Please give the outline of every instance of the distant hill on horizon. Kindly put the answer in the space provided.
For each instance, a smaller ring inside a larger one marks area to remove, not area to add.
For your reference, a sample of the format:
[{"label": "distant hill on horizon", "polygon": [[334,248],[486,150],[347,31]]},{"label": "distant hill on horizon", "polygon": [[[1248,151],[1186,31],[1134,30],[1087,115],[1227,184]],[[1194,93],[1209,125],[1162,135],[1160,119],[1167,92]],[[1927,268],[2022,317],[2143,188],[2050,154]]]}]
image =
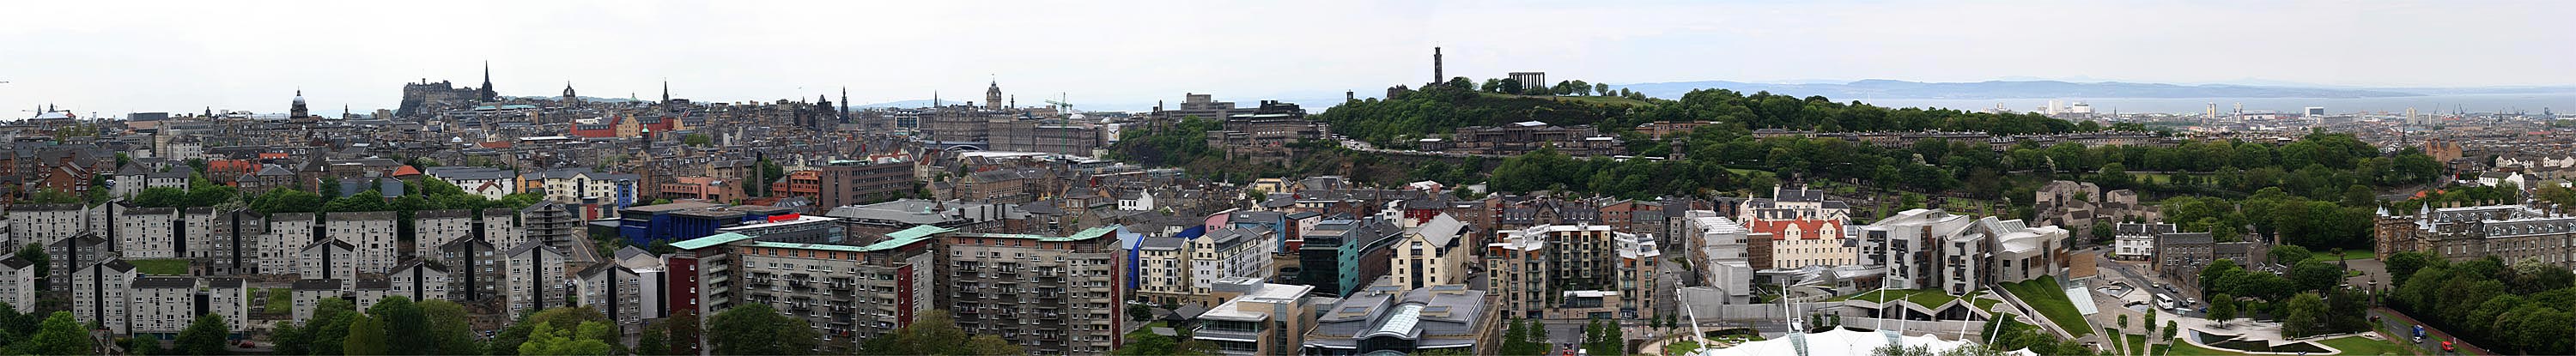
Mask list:
[{"label": "distant hill on horizon", "polygon": [[[2087,83],[2043,80],[1940,83],[1874,79],[1837,84],[1826,83],[1806,84],[1753,83],[1728,81],[1693,81],[1612,85],[1655,97],[1674,98],[1696,89],[1727,89],[1745,93],[1762,92],[1785,95],[1804,96],[1821,95],[1837,101],[1879,99],[1989,99],[2040,98],[2372,98],[2426,96],[2424,93],[2384,89],[2334,89],[2213,84],[2196,85],[2114,82],[2091,82]],[[2576,90],[2563,87],[2532,87],[2527,90]],[[2444,94],[2483,89],[2443,89]]]}]

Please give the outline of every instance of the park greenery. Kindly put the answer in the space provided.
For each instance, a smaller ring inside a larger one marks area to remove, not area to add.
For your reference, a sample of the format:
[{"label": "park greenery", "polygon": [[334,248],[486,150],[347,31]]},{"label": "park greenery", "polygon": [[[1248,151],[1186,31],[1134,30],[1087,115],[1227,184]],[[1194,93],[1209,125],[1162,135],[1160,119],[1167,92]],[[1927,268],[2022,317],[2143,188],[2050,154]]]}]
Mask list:
[{"label": "park greenery", "polygon": [[2386,258],[2387,270],[2395,282],[2394,288],[2387,296],[2391,307],[2470,343],[2501,354],[2576,354],[2576,340],[2567,336],[2576,334],[2576,274],[2564,268],[2529,260],[2510,263],[2493,257],[2456,262],[2423,252],[2401,252]]},{"label": "park greenery", "polygon": [[2280,322],[2285,335],[2300,337],[2367,330],[2369,326],[2363,317],[2370,306],[2366,294],[2354,289],[2341,287],[2346,269],[2297,246],[2282,246],[2269,253],[2274,262],[2289,266],[2285,274],[2246,269],[2232,260],[2220,259],[2203,268],[2199,275],[2200,289],[2209,293],[2209,314],[2212,319],[2223,320],[2254,313],[2272,316]]}]

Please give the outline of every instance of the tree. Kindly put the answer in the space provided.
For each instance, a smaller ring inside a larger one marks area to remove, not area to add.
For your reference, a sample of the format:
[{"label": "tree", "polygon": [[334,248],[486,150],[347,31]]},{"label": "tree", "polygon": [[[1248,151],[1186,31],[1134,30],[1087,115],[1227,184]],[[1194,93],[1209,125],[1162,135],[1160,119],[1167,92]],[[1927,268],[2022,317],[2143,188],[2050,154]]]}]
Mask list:
[{"label": "tree", "polygon": [[2210,296],[2208,318],[2224,322],[2224,321],[2236,318],[2236,302],[2233,296],[2225,293],[2218,293]]},{"label": "tree", "polygon": [[198,317],[180,333],[176,342],[176,352],[189,355],[227,355],[226,342],[230,331],[228,325],[219,313],[208,313]]},{"label": "tree", "polygon": [[2285,312],[2282,321],[2283,335],[2295,338],[2321,334],[2326,331],[2323,324],[2328,316],[2326,306],[2321,297],[2315,293],[2300,293],[2290,298],[2283,306]]},{"label": "tree", "polygon": [[1499,92],[1509,94],[1521,94],[1526,90],[1525,85],[1538,85],[1536,84],[1525,84],[1514,78],[1503,78],[1498,82],[1497,87]]},{"label": "tree", "polygon": [[1544,352],[1538,344],[1532,343],[1528,341],[1529,327],[1528,322],[1523,319],[1511,319],[1508,326],[1499,349],[1499,354],[1508,355],[1536,355]]},{"label": "tree", "polygon": [[[504,329],[489,341],[487,351],[495,355],[516,354],[522,344],[533,338],[537,325],[549,325],[555,330],[569,330],[578,331],[580,323],[593,321],[610,322],[604,315],[594,309],[577,307],[558,307],[523,315],[521,319]],[[614,340],[602,340],[608,342]]]},{"label": "tree", "polygon": [[440,299],[433,299],[416,303],[428,325],[428,334],[424,336],[436,344],[435,349],[422,351],[421,354],[479,354],[483,351],[479,347],[466,312],[460,304]]},{"label": "tree", "polygon": [[2167,320],[2162,330],[2162,337],[2169,342],[2172,342],[2177,335],[2178,329],[2178,321]]},{"label": "tree", "polygon": [[2434,265],[2441,260],[2428,252],[2406,251],[2392,254],[2385,261],[2385,271],[2392,279],[2391,283],[2403,282],[2402,279],[2413,276],[2415,272],[2425,267]]},{"label": "tree", "polygon": [[1605,96],[1611,94],[1611,90],[1609,84],[1603,83],[1594,83],[1594,90],[1595,95],[1603,95]]},{"label": "tree", "polygon": [[609,344],[593,336],[607,332],[607,324],[597,321],[587,321],[579,324],[574,329],[560,329],[549,323],[537,323],[531,331],[527,341],[519,344],[517,351],[519,355],[609,355],[612,350]]},{"label": "tree", "polygon": [[65,311],[57,311],[45,319],[39,327],[38,333],[28,340],[29,345],[23,349],[26,353],[38,355],[94,355],[96,347],[86,330],[75,321],[72,313]]},{"label": "tree", "polygon": [[[384,322],[373,317],[353,313],[349,316],[350,324],[347,330],[347,334],[341,347],[347,355],[387,355],[391,350],[390,346],[391,338],[386,332],[386,326]],[[404,335],[405,338],[415,338],[411,335]]]},{"label": "tree", "polygon": [[289,321],[278,321],[271,327],[272,333],[270,339],[274,348],[274,355],[302,355],[311,354],[309,347],[310,340],[305,335],[302,330]]},{"label": "tree", "polygon": [[[36,276],[50,276],[50,257],[45,251],[41,243],[31,242],[20,249],[15,255],[33,265]],[[49,278],[36,278],[35,286],[36,290],[49,290]],[[30,307],[30,311],[35,310]]]},{"label": "tree", "polygon": [[641,330],[634,352],[639,355],[676,355],[671,352],[672,348],[668,339],[668,324],[670,320],[653,321]]},{"label": "tree", "polygon": [[2096,221],[2091,227],[2090,234],[2094,243],[2101,244],[2106,244],[2112,242],[2116,237],[2116,229],[2115,225],[2108,221]]},{"label": "tree", "polygon": [[2119,330],[2126,331],[2126,328],[2129,324],[2129,316],[2125,314],[2122,314],[2118,316],[2116,325]]},{"label": "tree", "polygon": [[2311,259],[2306,261],[2299,262],[2289,270],[2287,279],[2296,284],[2298,290],[2307,291],[2325,290],[2336,286],[2344,280],[2344,270],[2339,266]]},{"label": "tree", "polygon": [[668,334],[672,347],[669,352],[676,355],[698,355],[703,348],[701,337],[703,333],[701,322],[693,310],[683,310],[672,315],[664,321],[669,327]]},{"label": "tree", "polygon": [[400,337],[389,338],[390,343],[386,350],[403,354],[435,354],[441,343],[435,337],[419,337],[429,334],[431,327],[423,309],[405,296],[388,296],[369,308],[368,313],[384,330],[387,335]]},{"label": "tree", "polygon": [[[1125,346],[1113,351],[1111,355],[1157,356],[1162,355],[1218,355],[1216,347],[1208,342],[1196,340],[1182,340],[1171,337],[1148,333],[1132,339]],[[978,339],[992,336],[978,336]]]},{"label": "tree", "polygon": [[2158,313],[2151,310],[2149,312],[2145,313],[2141,326],[2147,329],[2147,331],[2152,331],[2157,325]]},{"label": "tree", "polygon": [[[956,326],[953,318],[946,311],[934,310],[916,316],[913,324],[900,327],[882,336],[865,341],[860,347],[859,354],[872,355],[999,355],[1018,354],[1022,352],[1018,346],[1004,341],[993,335],[972,335]],[[1179,352],[1192,347],[1204,347],[1181,341],[1175,341],[1173,352]],[[955,340],[969,340],[963,344]]]},{"label": "tree", "polygon": [[1130,303],[1126,309],[1127,316],[1133,321],[1142,322],[1152,319],[1152,311],[1151,307],[1143,304],[1136,304]]},{"label": "tree", "polygon": [[2266,255],[2270,263],[2288,266],[2296,266],[2299,262],[2314,258],[2314,253],[2304,247],[2296,245],[2283,245],[2273,247]]},{"label": "tree", "polygon": [[[808,355],[813,353],[819,341],[819,335],[802,319],[783,316],[767,305],[755,303],[727,309],[710,318],[708,339],[715,355]],[[966,336],[942,339],[929,339],[955,346],[957,340],[967,340]],[[954,322],[947,322],[948,329],[955,330]],[[923,320],[917,316],[915,325],[919,325]]]},{"label": "tree", "polygon": [[[364,316],[355,311],[354,303],[344,299],[332,298],[325,298],[316,305],[312,317],[304,324],[302,333],[311,353],[321,355],[332,355],[353,354],[345,350],[345,341],[349,338],[356,319]],[[376,340],[382,340],[381,336]]]},{"label": "tree", "polygon": [[684,135],[682,139],[684,144],[692,146],[708,146],[712,141],[709,135],[703,134],[694,134]]},{"label": "tree", "polygon": [[1599,322],[1591,331],[1593,335],[1587,335],[1587,344],[1583,347],[1588,353],[1596,355],[1626,355],[1624,331],[1620,324],[1614,320]]}]

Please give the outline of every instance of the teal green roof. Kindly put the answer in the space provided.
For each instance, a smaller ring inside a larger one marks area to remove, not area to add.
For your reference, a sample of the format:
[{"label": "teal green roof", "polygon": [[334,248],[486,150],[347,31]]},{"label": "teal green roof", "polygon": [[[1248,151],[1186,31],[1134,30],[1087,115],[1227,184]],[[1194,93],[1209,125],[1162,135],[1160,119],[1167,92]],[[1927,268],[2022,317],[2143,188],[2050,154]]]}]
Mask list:
[{"label": "teal green roof", "polygon": [[737,233],[723,233],[705,237],[672,243],[673,247],[684,250],[692,250],[750,239],[754,237]]},{"label": "teal green roof", "polygon": [[867,252],[874,251],[865,247],[841,245],[796,243],[768,242],[755,242],[748,245],[755,247],[777,248],[854,252]]},{"label": "teal green roof", "polygon": [[928,225],[920,225],[915,227],[887,234],[887,240],[861,247],[861,252],[885,250],[907,245],[926,239],[936,234],[952,232],[956,230]]},{"label": "teal green roof", "polygon": [[1063,242],[1088,240],[1108,236],[1124,226],[1113,224],[1087,229],[1064,237],[1024,234],[959,234],[959,236],[993,238],[1014,238],[1038,240],[1042,242]]}]

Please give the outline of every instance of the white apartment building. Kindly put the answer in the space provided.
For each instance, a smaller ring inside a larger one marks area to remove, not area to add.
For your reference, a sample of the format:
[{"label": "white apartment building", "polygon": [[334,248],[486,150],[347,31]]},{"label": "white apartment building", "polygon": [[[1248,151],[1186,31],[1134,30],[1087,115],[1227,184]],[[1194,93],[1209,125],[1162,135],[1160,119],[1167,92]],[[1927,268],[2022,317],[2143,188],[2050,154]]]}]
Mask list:
[{"label": "white apartment building", "polygon": [[449,287],[451,283],[445,268],[416,259],[403,262],[388,272],[386,276],[389,281],[392,295],[403,296],[413,301],[440,300],[450,299]]},{"label": "white apartment building", "polygon": [[1143,237],[1135,251],[1138,264],[1138,294],[1154,304],[1179,304],[1184,300],[1195,299],[1189,264],[1192,260],[1187,252],[1189,244],[1187,240],[1175,237]]},{"label": "white apartment building", "polygon": [[2012,282],[2057,275],[2063,272],[2064,239],[2069,235],[2067,231],[2053,226],[2029,227],[2020,220],[1977,219],[1930,209],[1912,209],[1862,228],[1862,259],[1887,270],[1882,286],[1894,289],[1941,289],[1953,295],[1965,295],[1988,284]]},{"label": "white apartment building", "polygon": [[359,272],[353,259],[355,253],[350,243],[336,239],[331,239],[309,244],[299,252],[296,273],[300,279],[334,279],[346,282],[354,282]]},{"label": "white apartment building", "polygon": [[194,301],[196,293],[197,280],[193,278],[164,276],[139,277],[132,282],[130,306],[131,319],[128,323],[132,334],[176,334],[186,327],[197,315]]},{"label": "white apartment building", "polygon": [[1395,243],[1389,274],[1396,285],[1408,289],[1422,288],[1433,285],[1468,284],[1465,279],[1467,267],[1476,263],[1469,254],[1472,248],[1463,245],[1472,227],[1446,213],[1440,213],[1427,222],[1408,230],[1401,236],[1406,240]]},{"label": "white apartment building", "polygon": [[390,269],[400,257],[397,242],[398,232],[395,212],[385,211],[381,212],[343,212],[325,213],[326,237],[347,242],[354,251],[353,267],[362,273],[380,273]]},{"label": "white apartment building", "polygon": [[0,258],[0,303],[6,303],[14,308],[22,306],[32,308],[38,300],[37,280],[45,277],[38,275],[36,264],[13,254]]},{"label": "white apartment building", "polygon": [[41,243],[50,245],[57,241],[75,236],[89,229],[88,210],[78,204],[23,204],[5,207],[9,226],[9,246],[23,246],[29,243]]},{"label": "white apartment building", "polygon": [[350,287],[350,283],[342,280],[322,279],[302,279],[294,282],[291,287],[292,310],[291,315],[293,321],[300,324],[306,322],[312,318],[320,302],[325,299],[337,299],[346,296],[345,290]]},{"label": "white apartment building", "polygon": [[[278,274],[301,273],[302,252],[320,237],[315,232],[317,226],[314,213],[276,213],[268,216],[268,231],[257,242],[254,255],[257,259],[257,268],[263,274]],[[312,279],[328,278],[318,275],[301,277]]]},{"label": "white apartment building", "polygon": [[565,294],[567,286],[566,275],[566,256],[562,251],[538,242],[531,241],[523,243],[504,252],[504,269],[507,274],[502,278],[504,297],[510,318],[515,319],[521,314],[566,305]]},{"label": "white apartment building", "polygon": [[130,306],[133,282],[139,275],[132,265],[121,259],[111,259],[103,262],[88,265],[75,273],[71,283],[73,311],[76,320],[84,324],[95,323],[102,324],[115,334],[130,334],[131,326],[128,322],[131,311]]},{"label": "white apartment building", "polygon": [[426,175],[457,186],[469,193],[496,200],[519,191],[517,175],[515,172],[486,167],[460,166],[443,166],[439,167],[430,167],[422,172]]},{"label": "white apartment building", "polygon": [[414,248],[409,256],[425,259],[435,259],[439,253],[435,248],[456,240],[464,238],[475,232],[474,227],[476,220],[475,211],[463,209],[433,210],[416,211],[413,215],[412,234],[415,240]]},{"label": "white apartment building", "polygon": [[2113,257],[2120,260],[2143,261],[2151,260],[2154,254],[2156,237],[2163,234],[2179,232],[2175,224],[2155,223],[2120,223],[2115,226],[2114,245]]},{"label": "white apartment building", "polygon": [[1267,230],[1229,228],[1211,230],[1206,234],[1189,240],[1191,294],[1197,297],[1193,301],[1204,306],[1212,306],[1219,302],[1212,297],[1211,290],[1217,280],[1230,277],[1249,277],[1267,280],[1271,274],[1271,232]]}]

